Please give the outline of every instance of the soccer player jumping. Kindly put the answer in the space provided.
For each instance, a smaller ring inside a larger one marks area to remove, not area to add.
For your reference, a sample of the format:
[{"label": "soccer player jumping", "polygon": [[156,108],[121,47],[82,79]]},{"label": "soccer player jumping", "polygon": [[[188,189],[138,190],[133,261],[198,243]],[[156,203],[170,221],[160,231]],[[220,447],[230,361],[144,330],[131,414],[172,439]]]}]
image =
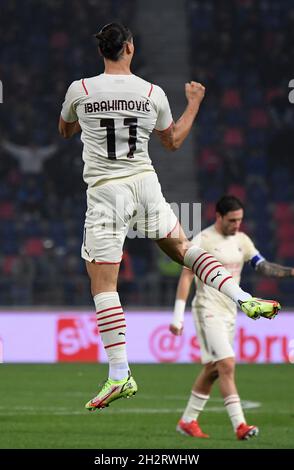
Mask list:
[{"label": "soccer player jumping", "polygon": [[126,321],[117,290],[117,281],[124,240],[135,216],[138,229],[148,237],[155,240],[161,249],[174,260],[190,269],[207,284],[232,299],[251,319],[261,316],[274,317],[280,307],[279,302],[257,300],[242,290],[229,273],[214,257],[202,249],[189,243],[174,213],[162,194],[160,185],[148,153],[148,141],[154,128],[164,148],[173,151],[180,147],[189,133],[205,93],[205,88],[199,83],[193,81],[185,85],[187,105],[181,117],[174,123],[166,95],[160,87],[150,83],[133,74],[130,68],[135,48],[130,30],[119,23],[109,23],[97,34],[99,54],[103,56],[105,71],[100,75],[75,81],[69,87],[62,108],[59,124],[59,132],[66,139],[82,131],[84,169],[83,178],[87,185],[87,207],[81,256],[85,259],[97,316],[97,324],[109,362],[109,377],[93,399],[86,404],[87,409],[93,411],[98,408],[103,408],[116,399],[134,395],[138,387],[129,370],[126,349]]}]

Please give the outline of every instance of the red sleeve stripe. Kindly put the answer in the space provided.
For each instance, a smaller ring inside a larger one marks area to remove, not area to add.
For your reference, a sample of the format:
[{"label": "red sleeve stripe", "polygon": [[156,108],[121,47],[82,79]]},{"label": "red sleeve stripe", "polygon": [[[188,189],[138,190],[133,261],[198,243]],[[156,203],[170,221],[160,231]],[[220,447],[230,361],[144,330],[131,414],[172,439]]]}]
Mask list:
[{"label": "red sleeve stripe", "polygon": [[207,278],[212,271],[217,268],[222,267],[224,267],[220,264],[216,265],[218,266],[215,266],[209,270],[209,271],[206,275],[204,281],[205,285],[206,284]]},{"label": "red sleeve stripe", "polygon": [[83,78],[82,81],[82,85],[85,91],[86,95],[88,95],[88,91],[85,85],[84,80]]},{"label": "red sleeve stripe", "polygon": [[122,308],[121,304],[120,306],[112,307],[105,309],[102,310],[95,313],[98,315],[105,312],[112,310],[115,310],[119,308]]},{"label": "red sleeve stripe", "polygon": [[165,132],[169,130],[174,124],[174,123],[173,119],[170,124],[167,128],[164,129],[159,131],[160,132]]},{"label": "red sleeve stripe", "polygon": [[102,333],[107,332],[121,328],[126,328],[126,324],[122,324],[124,325],[117,326],[115,327],[102,330],[99,329],[99,333]]},{"label": "red sleeve stripe", "polygon": [[151,84],[150,91],[149,90],[148,99],[150,97],[153,90],[153,84]]},{"label": "red sleeve stripe", "polygon": [[125,320],[124,316],[123,318],[116,320],[108,322],[102,323],[101,325],[98,321],[98,326],[99,328],[106,325],[114,324],[120,322],[124,322]]},{"label": "red sleeve stripe", "polygon": [[201,254],[195,261],[192,266],[191,270],[194,271],[194,267],[198,260],[203,256],[207,255],[209,253],[205,252]]},{"label": "red sleeve stripe", "polygon": [[107,349],[111,347],[122,345],[127,344],[124,342],[118,342],[120,343],[116,343],[106,346],[105,345],[105,349]]},{"label": "red sleeve stripe", "polygon": [[120,315],[124,313],[123,311],[116,313],[109,315],[108,315],[101,317],[97,318],[97,321],[99,321],[115,316]]},{"label": "red sleeve stripe", "polygon": [[218,288],[219,292],[222,286],[227,280],[232,279],[232,276],[229,276],[223,280],[220,284]]},{"label": "red sleeve stripe", "polygon": [[[212,264],[217,263],[219,263],[219,261],[215,260],[208,262],[203,268],[200,273],[199,276],[200,280],[201,278],[201,277],[203,273],[206,269],[207,268]],[[215,268],[214,266],[213,270]]]},{"label": "red sleeve stripe", "polygon": [[[205,258],[199,263],[195,272],[195,273],[198,277],[198,272],[200,267],[205,261],[209,259],[213,259],[214,261],[214,257],[210,255],[209,255]],[[208,254],[207,252],[206,255]]]}]

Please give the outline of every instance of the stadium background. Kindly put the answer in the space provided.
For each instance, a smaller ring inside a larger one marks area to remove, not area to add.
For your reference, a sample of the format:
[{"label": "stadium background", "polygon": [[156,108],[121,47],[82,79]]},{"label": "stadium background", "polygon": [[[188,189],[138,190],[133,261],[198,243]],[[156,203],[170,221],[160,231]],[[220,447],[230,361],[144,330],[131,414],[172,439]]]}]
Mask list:
[{"label": "stadium background", "polygon": [[[210,0],[162,1],[144,0],[25,0],[1,1],[0,28],[1,32],[0,77],[3,87],[3,102],[0,106],[0,319],[7,316],[13,339],[13,311],[32,311],[36,321],[42,318],[42,311],[60,315],[69,310],[72,326],[79,332],[80,319],[75,317],[76,311],[87,312],[94,311],[84,264],[79,256],[85,208],[85,186],[82,181],[81,143],[78,137],[64,142],[57,134],[57,122],[66,89],[73,80],[103,72],[92,34],[107,22],[117,19],[129,25],[134,34],[136,50],[133,72],[163,87],[169,98],[175,119],[179,116],[185,104],[184,83],[192,79],[202,82],[206,87],[206,96],[189,139],[177,154],[168,154],[154,138],[149,150],[167,200],[171,202],[202,202],[202,228],[213,222],[215,200],[225,193],[234,194],[244,202],[246,209],[244,228],[264,256],[281,264],[294,266],[294,218],[293,153],[294,105],[289,102],[289,81],[294,78],[294,7],[292,0]],[[159,252],[156,246],[147,240],[126,240],[119,284],[120,295],[126,311],[155,310],[165,311],[172,308],[180,268]],[[288,311],[293,307],[293,281],[257,277],[250,268],[245,268],[242,286],[260,296],[278,298]],[[281,342],[276,344],[282,354],[290,347],[292,326],[276,334]],[[22,335],[32,342],[33,361],[39,363],[33,328],[29,329],[23,324]],[[32,382],[45,375],[53,383],[57,376],[45,369],[30,368]],[[2,368],[8,389],[13,389],[13,369]],[[195,371],[185,369],[183,401]],[[281,367],[290,374],[290,364],[269,370],[281,378]],[[24,390],[35,390],[24,379]],[[9,435],[3,446],[13,447]],[[20,377],[28,371],[17,368],[16,373]],[[251,369],[256,381],[260,372]],[[2,402],[13,408],[6,396]],[[28,397],[24,402],[28,408],[32,402]],[[248,370],[242,369],[245,384]],[[286,437],[288,421],[283,428]],[[29,440],[24,440],[22,446],[28,446]],[[3,341],[3,357],[7,347]],[[269,394],[269,404],[275,394]],[[16,342],[9,347],[15,350]]]},{"label": "stadium background", "polygon": [[[3,33],[1,52],[1,76],[4,92],[4,102],[1,106],[0,213],[1,266],[0,305],[60,305],[77,306],[92,305],[84,264],[79,255],[85,206],[85,187],[82,181],[81,145],[78,137],[65,143],[58,135],[56,125],[66,89],[73,80],[102,72],[102,61],[98,58],[95,41],[90,35],[112,18],[118,18],[129,24],[135,35],[136,55],[133,72],[162,86],[168,94],[175,118],[179,116],[185,102],[183,83],[193,78],[205,84],[207,93],[189,141],[177,154],[169,154],[153,139],[151,155],[167,199],[171,202],[202,202],[202,227],[213,221],[215,200],[226,192],[233,193],[244,201],[247,210],[244,227],[266,258],[288,265],[294,265],[293,166],[294,145],[293,140],[294,106],[288,102],[289,82],[293,76],[294,9],[292,1],[205,1],[169,2],[169,8],[157,14],[158,3],[131,0],[117,1],[84,0],[62,1],[26,0],[26,8],[19,8],[19,0],[2,2],[0,23]],[[124,304],[130,306],[172,306],[179,268],[160,256],[155,245],[147,241],[127,240],[119,287]],[[292,280],[279,281],[257,277],[249,269],[242,284],[262,296],[276,296],[285,305],[293,306]],[[30,152],[39,163],[32,165],[23,150]]]}]

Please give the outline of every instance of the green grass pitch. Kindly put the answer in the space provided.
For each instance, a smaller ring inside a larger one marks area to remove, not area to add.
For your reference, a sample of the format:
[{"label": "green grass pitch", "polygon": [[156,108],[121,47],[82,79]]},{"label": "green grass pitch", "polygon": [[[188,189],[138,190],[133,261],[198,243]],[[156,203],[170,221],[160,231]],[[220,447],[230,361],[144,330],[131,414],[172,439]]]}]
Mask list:
[{"label": "green grass pitch", "polygon": [[216,385],[210,401],[200,419],[200,423],[204,431],[210,434],[210,439],[203,440],[182,436],[175,431],[176,424],[186,403],[195,375],[200,369],[199,365],[186,364],[132,365],[132,372],[139,386],[138,394],[130,400],[122,399],[111,404],[109,408],[91,413],[84,410],[84,404],[95,394],[97,385],[107,376],[107,365],[74,363],[70,364],[1,364],[0,369],[0,418],[1,422],[0,449],[60,449],[180,449],[228,449],[235,448],[244,449],[261,448],[294,449],[294,365],[237,365],[237,381],[241,398],[251,407],[246,410],[247,422],[259,426],[260,434],[257,438],[247,441],[237,441],[233,433],[229,419],[225,411]]}]

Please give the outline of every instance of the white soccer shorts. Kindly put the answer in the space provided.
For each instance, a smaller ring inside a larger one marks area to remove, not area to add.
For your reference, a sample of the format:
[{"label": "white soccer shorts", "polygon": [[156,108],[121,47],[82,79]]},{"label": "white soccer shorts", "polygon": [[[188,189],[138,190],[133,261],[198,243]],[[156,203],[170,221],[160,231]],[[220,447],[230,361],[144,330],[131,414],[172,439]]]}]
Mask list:
[{"label": "white soccer shorts", "polygon": [[219,312],[212,313],[208,310],[192,307],[192,312],[194,324],[196,328],[198,342],[200,347],[201,357],[201,362],[205,364],[218,361],[230,357],[235,357],[234,348],[233,350],[236,320],[234,316],[230,315],[225,316]]},{"label": "white soccer shorts", "polygon": [[161,187],[155,172],[147,172],[139,176],[126,178],[116,182],[112,181],[100,186],[88,188],[87,193],[87,209],[84,230],[83,243],[81,249],[81,255],[85,260],[102,264],[113,263],[120,263],[122,256],[124,240],[127,234],[130,238],[138,236],[142,238],[146,237],[156,240],[165,238],[171,234],[177,225],[178,220],[176,216],[162,194]]}]

